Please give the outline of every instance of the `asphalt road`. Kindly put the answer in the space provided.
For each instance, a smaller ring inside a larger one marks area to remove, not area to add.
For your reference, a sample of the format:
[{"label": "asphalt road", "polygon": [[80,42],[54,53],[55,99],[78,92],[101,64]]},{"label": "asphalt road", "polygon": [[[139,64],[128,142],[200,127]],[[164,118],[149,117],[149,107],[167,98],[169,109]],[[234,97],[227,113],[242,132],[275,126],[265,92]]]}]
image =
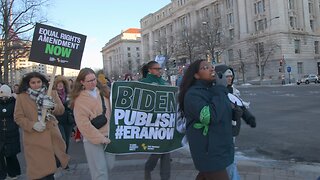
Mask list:
[{"label": "asphalt road", "polygon": [[237,151],[243,152],[245,156],[265,158],[279,160],[288,160],[302,162],[320,162],[320,158],[319,154],[320,150],[320,84],[305,85],[256,87],[252,86],[243,87],[243,86],[237,88],[241,91],[241,97],[245,100],[251,102],[250,107],[250,111],[256,116],[257,124],[257,128],[251,128],[243,122],[240,134],[236,140]]}]

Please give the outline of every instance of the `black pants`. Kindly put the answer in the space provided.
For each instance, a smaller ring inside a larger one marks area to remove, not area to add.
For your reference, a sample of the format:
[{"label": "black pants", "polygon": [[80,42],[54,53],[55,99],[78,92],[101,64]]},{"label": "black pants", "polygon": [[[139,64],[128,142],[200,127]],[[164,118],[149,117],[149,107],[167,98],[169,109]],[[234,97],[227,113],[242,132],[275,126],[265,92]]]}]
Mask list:
[{"label": "black pants", "polygon": [[16,155],[11,156],[7,157],[5,157],[3,152],[4,151],[0,152],[0,179],[5,179],[7,175],[11,177],[15,177],[16,176],[21,175],[21,171],[19,162]]},{"label": "black pants", "polygon": [[68,153],[69,145],[70,140],[73,127],[73,125],[67,124],[58,124],[59,129],[61,133],[62,137],[64,140],[66,144],[66,153]]},{"label": "black pants", "polygon": [[170,153],[166,153],[164,154],[151,154],[148,159],[145,165],[145,172],[147,173],[151,173],[149,172],[153,171],[156,166],[159,159],[160,159],[160,174],[161,180],[169,180],[170,178],[171,165],[170,161],[171,161],[170,157]]}]

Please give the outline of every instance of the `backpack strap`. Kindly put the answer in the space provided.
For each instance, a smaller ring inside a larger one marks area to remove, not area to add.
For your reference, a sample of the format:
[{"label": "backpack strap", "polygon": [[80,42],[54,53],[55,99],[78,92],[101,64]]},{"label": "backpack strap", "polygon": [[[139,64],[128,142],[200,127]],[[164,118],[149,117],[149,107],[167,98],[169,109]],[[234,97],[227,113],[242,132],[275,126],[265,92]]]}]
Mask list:
[{"label": "backpack strap", "polygon": [[100,94],[102,103],[103,113],[101,114],[105,114],[106,113],[106,109],[104,97],[105,96],[101,95]]}]

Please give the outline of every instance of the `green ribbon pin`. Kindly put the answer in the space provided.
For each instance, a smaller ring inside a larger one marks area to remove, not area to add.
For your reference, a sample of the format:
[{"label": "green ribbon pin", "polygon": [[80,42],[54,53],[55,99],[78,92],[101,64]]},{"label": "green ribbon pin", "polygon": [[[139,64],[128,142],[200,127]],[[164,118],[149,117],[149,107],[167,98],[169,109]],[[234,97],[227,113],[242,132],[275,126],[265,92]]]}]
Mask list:
[{"label": "green ribbon pin", "polygon": [[203,130],[203,134],[205,137],[208,133],[209,126],[210,120],[211,119],[210,116],[210,111],[209,106],[204,106],[206,107],[203,107],[200,113],[200,123],[195,123],[193,127],[197,129],[205,128]]}]

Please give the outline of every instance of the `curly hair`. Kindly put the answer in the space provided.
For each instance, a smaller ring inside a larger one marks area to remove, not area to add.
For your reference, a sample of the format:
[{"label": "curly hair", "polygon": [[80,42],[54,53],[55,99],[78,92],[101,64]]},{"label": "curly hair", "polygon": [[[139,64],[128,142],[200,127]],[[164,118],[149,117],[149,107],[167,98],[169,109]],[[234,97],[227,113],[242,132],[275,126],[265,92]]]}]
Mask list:
[{"label": "curly hair", "polygon": [[57,75],[59,76],[56,76],[54,81],[53,88],[54,89],[56,89],[58,83],[62,82],[64,86],[66,94],[69,94],[70,92],[70,88],[68,80],[63,76],[61,75]]},{"label": "curly hair", "polygon": [[46,76],[38,72],[32,72],[27,74],[22,78],[22,79],[19,86],[19,93],[26,92],[29,87],[30,89],[30,87],[29,83],[32,78],[38,78],[42,81],[43,85],[47,87],[49,86],[49,82]]}]

